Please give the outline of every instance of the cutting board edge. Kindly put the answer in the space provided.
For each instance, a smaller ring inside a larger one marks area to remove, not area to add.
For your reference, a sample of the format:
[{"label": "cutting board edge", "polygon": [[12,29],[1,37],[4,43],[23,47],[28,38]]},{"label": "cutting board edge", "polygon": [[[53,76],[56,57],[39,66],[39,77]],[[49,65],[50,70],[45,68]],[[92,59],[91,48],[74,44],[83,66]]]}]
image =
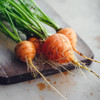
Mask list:
[{"label": "cutting board edge", "polygon": [[[20,82],[24,82],[29,80],[32,80],[35,79],[32,75],[31,73],[26,73],[26,74],[23,74],[19,76],[18,74],[17,76],[11,76],[11,77],[2,77],[2,76],[0,76],[0,83],[1,85],[11,85],[11,84],[15,84]],[[49,74],[46,74],[46,73],[42,72],[45,76],[53,75],[54,74],[60,73],[58,71],[53,69],[53,71],[50,71],[50,73]],[[92,61],[90,61],[90,60],[86,59],[81,62],[85,62],[88,67],[92,63]],[[70,67],[67,66],[68,70],[72,70],[75,68],[73,65],[70,65]],[[41,78],[41,76],[39,74],[36,79]],[[65,72],[67,70],[61,69],[62,70],[62,72]],[[94,55],[92,55],[92,57],[91,57],[93,59],[94,58]],[[51,70],[51,69],[50,69]],[[52,73],[51,72],[52,72]]]}]

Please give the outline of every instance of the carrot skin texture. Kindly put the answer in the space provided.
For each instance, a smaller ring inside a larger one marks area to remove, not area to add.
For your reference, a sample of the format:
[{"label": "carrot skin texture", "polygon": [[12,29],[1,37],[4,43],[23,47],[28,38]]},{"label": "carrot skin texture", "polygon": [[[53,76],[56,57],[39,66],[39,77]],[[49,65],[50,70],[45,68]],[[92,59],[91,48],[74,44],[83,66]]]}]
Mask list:
[{"label": "carrot skin texture", "polygon": [[23,42],[19,42],[16,46],[14,50],[15,53],[17,58],[19,58],[19,60],[23,61],[21,62],[26,62],[26,56],[28,60],[29,58],[32,59],[35,57],[36,51],[35,47],[32,42],[28,41],[21,41]]},{"label": "carrot skin texture", "polygon": [[41,50],[41,44],[39,40],[40,39],[38,39],[35,37],[31,37],[28,41],[32,42],[34,45],[36,49],[36,54],[39,55]]},{"label": "carrot skin texture", "polygon": [[73,49],[70,42],[68,38],[66,38],[66,36],[62,34],[54,34],[52,35],[46,39],[46,40],[43,44],[41,49],[42,53],[47,60],[52,60],[56,62],[63,63],[69,63],[70,59],[72,59],[74,55],[73,50]]},{"label": "carrot skin texture", "polygon": [[72,28],[62,28],[64,29],[60,29],[57,33],[59,33],[64,35],[68,38],[71,43],[71,44],[74,49],[77,43],[77,36],[75,32]]}]

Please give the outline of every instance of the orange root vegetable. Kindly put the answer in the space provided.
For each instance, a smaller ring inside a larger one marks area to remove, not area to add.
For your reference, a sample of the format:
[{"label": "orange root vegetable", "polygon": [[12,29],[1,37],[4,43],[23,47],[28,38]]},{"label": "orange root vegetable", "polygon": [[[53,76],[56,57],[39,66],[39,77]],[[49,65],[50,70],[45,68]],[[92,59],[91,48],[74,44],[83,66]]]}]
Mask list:
[{"label": "orange root vegetable", "polygon": [[16,57],[20,59],[21,61],[26,62],[26,56],[29,60],[30,57],[31,61],[34,57],[36,53],[36,51],[35,47],[32,42],[28,41],[24,41],[20,42],[16,45],[15,50]]},{"label": "orange root vegetable", "polygon": [[[50,84],[44,76],[36,67],[36,66],[33,65],[32,60],[34,57],[36,53],[35,46],[34,46],[36,42],[33,43],[29,41],[23,41],[19,43],[18,43],[15,48],[15,51],[16,57],[20,59],[20,60],[29,64],[29,68],[33,73],[34,69],[38,74],[42,75],[41,76],[47,83],[49,85],[61,96],[66,100],[67,100],[66,97],[65,97],[54,87]],[[38,40],[34,38],[34,42],[36,40]]]},{"label": "orange root vegetable", "polygon": [[34,45],[36,49],[36,54],[39,55],[40,54],[40,50],[41,46],[39,39],[38,39],[35,37],[31,37],[28,41],[32,42]]},{"label": "orange root vegetable", "polygon": [[100,78],[100,76],[95,73],[95,72],[88,68],[82,65],[76,60],[74,59],[76,59],[74,54],[72,46],[68,38],[64,35],[59,33],[60,34],[54,34],[46,39],[46,40],[43,44],[41,50],[42,48],[42,53],[45,58],[49,60],[51,60],[55,62],[63,63],[67,63],[71,62],[73,65],[78,66],[84,69],[89,71],[99,78]]},{"label": "orange root vegetable", "polygon": [[76,46],[77,40],[77,36],[74,30],[70,28],[65,28],[60,30],[56,33],[60,33],[66,36],[69,40],[70,41],[73,48]]},{"label": "orange root vegetable", "polygon": [[67,39],[64,35],[60,34],[53,34],[53,35],[46,39],[46,40],[43,44],[41,50],[42,48],[42,53],[46,59],[56,61],[54,62],[64,63],[68,63],[71,58],[73,58],[74,52],[73,54],[73,49],[68,38]]},{"label": "orange root vegetable", "polygon": [[95,60],[88,57],[87,57],[78,51],[77,51],[75,47],[77,43],[77,36],[75,32],[72,28],[65,28],[60,30],[56,33],[59,33],[65,35],[69,40],[70,41],[74,51],[81,56],[94,62],[100,63],[100,62]]}]

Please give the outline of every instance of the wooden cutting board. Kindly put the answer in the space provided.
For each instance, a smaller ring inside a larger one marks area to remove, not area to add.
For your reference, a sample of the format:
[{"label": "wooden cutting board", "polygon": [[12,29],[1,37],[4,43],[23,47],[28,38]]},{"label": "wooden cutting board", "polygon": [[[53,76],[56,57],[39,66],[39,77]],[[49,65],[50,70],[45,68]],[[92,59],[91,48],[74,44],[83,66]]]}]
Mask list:
[{"label": "wooden cutting board", "polygon": [[[17,43],[15,43],[10,39],[4,35],[0,32],[1,33],[0,36],[0,84],[11,84],[25,81],[30,80],[35,78],[30,74],[32,73],[27,71],[27,66],[26,64],[22,62],[17,59],[16,58],[13,51],[16,44]],[[44,11],[46,13],[55,20],[63,27],[69,27],[61,18],[47,3],[43,0],[39,0],[38,3],[40,6]],[[90,49],[78,35],[78,38],[77,49],[82,53],[87,56],[91,58],[95,57],[94,56],[91,50]],[[42,69],[41,72],[45,75],[49,75],[53,74],[58,73],[58,71],[53,69],[50,65],[46,64],[44,65],[45,69]],[[76,55],[78,59],[84,62],[88,65],[92,64],[91,63],[91,61],[83,58],[77,55]],[[74,65],[73,67],[70,63],[69,65],[64,66],[69,70],[74,69]],[[52,28],[47,27],[50,31],[50,32],[54,33],[54,30],[50,29]],[[37,78],[41,77],[38,74]],[[62,69],[60,70],[64,71],[66,70]]]}]

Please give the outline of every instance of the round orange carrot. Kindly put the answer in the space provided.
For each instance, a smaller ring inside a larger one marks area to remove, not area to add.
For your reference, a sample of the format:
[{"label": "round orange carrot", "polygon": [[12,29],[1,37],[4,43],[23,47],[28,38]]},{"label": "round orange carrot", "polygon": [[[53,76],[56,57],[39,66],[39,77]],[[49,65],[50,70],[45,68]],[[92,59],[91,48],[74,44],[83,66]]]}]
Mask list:
[{"label": "round orange carrot", "polygon": [[72,28],[64,28],[60,30],[56,33],[60,33],[66,36],[70,41],[73,48],[75,48],[75,47],[77,43],[77,36],[75,32]]},{"label": "round orange carrot", "polygon": [[[20,59],[20,60],[29,64],[30,66],[29,67],[32,72],[33,72],[33,68],[38,74],[42,75],[41,76],[47,83],[48,84],[61,96],[66,100],[66,96],[65,98],[54,86],[53,87],[49,81],[48,83],[48,81],[42,73],[38,70],[36,66],[35,67],[32,61],[32,60],[34,57],[36,52],[35,47],[33,43],[29,41],[23,41],[21,42],[20,42],[16,45],[15,50],[16,57]],[[27,58],[27,62],[26,60]]]},{"label": "round orange carrot", "polygon": [[68,38],[64,35],[59,33],[60,34],[54,34],[47,38],[45,42],[43,44],[41,50],[42,48],[42,53],[47,60],[51,60],[55,62],[63,63],[67,63],[71,62],[74,66],[75,64],[75,67],[78,66],[84,69],[89,71],[95,75],[99,78],[100,78],[100,76],[98,75],[93,71],[85,66],[81,65],[77,59],[76,58],[74,54],[72,46]]},{"label": "round orange carrot", "polygon": [[43,43],[42,48],[42,53],[45,57],[46,59],[55,61],[61,63],[68,63],[69,62],[72,57],[73,59],[73,49],[68,38],[65,38],[67,37],[62,34],[53,34],[53,35],[46,39],[47,40]]},{"label": "round orange carrot", "polygon": [[72,28],[63,28],[65,29],[61,29],[56,33],[59,33],[65,35],[70,41],[74,51],[81,56],[85,58],[95,62],[100,63],[100,62],[90,58],[84,55],[77,50],[75,46],[76,46],[77,42],[77,36],[75,32]]},{"label": "round orange carrot", "polygon": [[35,47],[32,42],[28,41],[23,41],[21,42],[20,42],[16,45],[15,50],[16,57],[20,59],[21,61],[26,62],[26,58],[29,59],[30,57],[31,61],[34,57],[36,53]]},{"label": "round orange carrot", "polygon": [[36,54],[39,55],[40,54],[40,50],[41,46],[39,39],[38,39],[35,37],[31,37],[28,41],[32,42],[34,45],[36,49]]}]

